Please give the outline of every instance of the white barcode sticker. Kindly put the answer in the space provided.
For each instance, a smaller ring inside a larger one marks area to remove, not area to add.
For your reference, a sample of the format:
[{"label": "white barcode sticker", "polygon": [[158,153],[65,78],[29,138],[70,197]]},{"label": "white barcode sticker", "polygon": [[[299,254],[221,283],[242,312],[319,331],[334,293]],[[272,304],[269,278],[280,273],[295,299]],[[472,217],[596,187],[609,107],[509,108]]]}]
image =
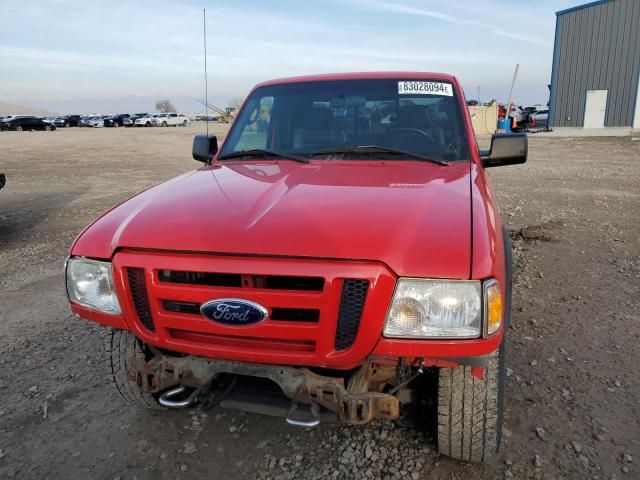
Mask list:
[{"label": "white barcode sticker", "polygon": [[422,81],[400,81],[398,84],[398,93],[401,94],[428,95],[434,95],[453,96],[452,85],[449,83]]}]

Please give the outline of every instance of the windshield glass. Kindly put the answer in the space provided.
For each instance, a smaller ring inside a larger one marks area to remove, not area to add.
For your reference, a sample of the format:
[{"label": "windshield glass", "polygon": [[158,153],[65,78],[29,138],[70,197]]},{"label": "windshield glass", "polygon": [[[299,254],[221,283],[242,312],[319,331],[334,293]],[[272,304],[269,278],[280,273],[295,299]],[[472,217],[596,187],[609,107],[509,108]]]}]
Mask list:
[{"label": "windshield glass", "polygon": [[[451,83],[433,80],[404,80],[398,79],[337,80],[283,84],[260,87],[251,94],[235,122],[221,151],[220,156],[246,150],[263,149],[317,159],[338,158],[362,158],[363,149],[354,147],[383,147],[371,152],[364,150],[369,158],[411,158],[401,152],[417,154],[438,160],[449,161],[469,159],[468,144],[456,93]],[[381,149],[400,151],[391,156]]]}]

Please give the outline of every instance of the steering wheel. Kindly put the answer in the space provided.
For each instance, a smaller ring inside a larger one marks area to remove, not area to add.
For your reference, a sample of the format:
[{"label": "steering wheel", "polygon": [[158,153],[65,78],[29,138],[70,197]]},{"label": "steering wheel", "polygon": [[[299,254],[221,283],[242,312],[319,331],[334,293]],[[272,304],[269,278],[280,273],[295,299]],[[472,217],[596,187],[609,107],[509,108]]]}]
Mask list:
[{"label": "steering wheel", "polygon": [[427,133],[417,128],[405,127],[395,127],[390,129],[391,132],[396,133],[409,133],[419,135],[424,137],[430,140],[432,140],[432,136]]}]

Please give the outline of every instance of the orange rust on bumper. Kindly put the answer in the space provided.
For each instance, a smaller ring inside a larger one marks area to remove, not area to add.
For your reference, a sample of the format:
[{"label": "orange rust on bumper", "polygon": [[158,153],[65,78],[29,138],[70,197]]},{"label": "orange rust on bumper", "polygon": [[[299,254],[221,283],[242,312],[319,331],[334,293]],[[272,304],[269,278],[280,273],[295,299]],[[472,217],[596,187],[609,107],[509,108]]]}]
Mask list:
[{"label": "orange rust on bumper", "polygon": [[[178,357],[158,355],[147,361],[142,355],[129,358],[129,377],[136,382],[141,390],[150,393],[158,393],[178,385],[197,388],[208,388],[220,373],[226,373],[268,378],[278,384],[285,396],[297,403],[317,404],[336,414],[341,421],[351,424],[364,424],[376,419],[394,420],[399,417],[399,402],[396,396],[380,392],[385,380],[391,378],[396,372],[385,366],[379,368],[366,364],[361,367],[363,373],[357,387],[354,392],[344,386],[344,379],[316,374],[307,368],[247,363],[223,360],[214,360],[196,356]],[[378,391],[371,391],[366,389],[374,389]]]}]

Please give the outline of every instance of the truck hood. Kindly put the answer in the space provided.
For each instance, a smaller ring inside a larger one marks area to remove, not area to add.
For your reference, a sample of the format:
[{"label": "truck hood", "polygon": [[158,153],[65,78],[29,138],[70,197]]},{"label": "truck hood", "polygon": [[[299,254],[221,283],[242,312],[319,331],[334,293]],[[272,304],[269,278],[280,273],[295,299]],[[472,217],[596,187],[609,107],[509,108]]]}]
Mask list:
[{"label": "truck hood", "polygon": [[97,258],[111,258],[117,248],[134,248],[197,252],[381,261],[399,275],[447,278],[469,278],[471,262],[471,226],[470,163],[464,162],[443,166],[421,162],[353,162],[326,160],[304,164],[282,161],[227,162],[203,168],[154,187],[117,206],[97,220],[80,235],[72,247],[71,254]]}]

